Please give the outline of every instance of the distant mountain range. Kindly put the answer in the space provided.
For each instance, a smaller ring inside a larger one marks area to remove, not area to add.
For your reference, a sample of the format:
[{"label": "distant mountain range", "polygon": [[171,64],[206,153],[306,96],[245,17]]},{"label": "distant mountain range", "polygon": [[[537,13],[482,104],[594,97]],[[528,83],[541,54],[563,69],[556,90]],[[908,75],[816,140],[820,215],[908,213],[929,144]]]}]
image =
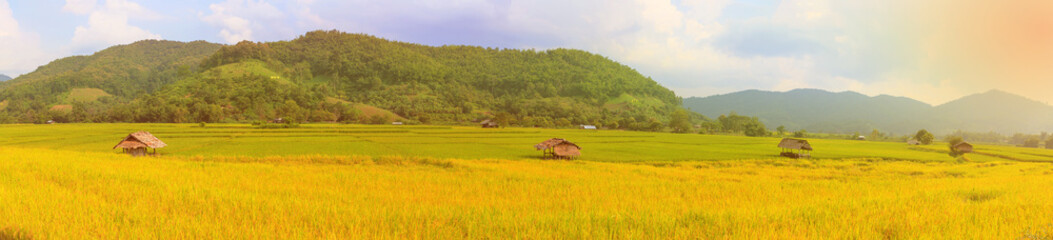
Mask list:
[{"label": "distant mountain range", "polygon": [[2,74],[0,74],[0,82],[5,81],[12,79],[12,78],[6,75]]},{"label": "distant mountain range", "polygon": [[846,133],[859,132],[865,134],[875,129],[902,135],[925,129],[938,134],[945,134],[958,130],[978,132],[992,131],[1006,134],[1017,133],[1034,133],[1053,130],[1053,107],[1018,95],[996,90],[968,96],[937,106],[933,106],[910,98],[882,95],[871,97],[855,92],[841,92],[837,93],[813,89],[799,89],[785,92],[750,90],[720,95],[686,98],[683,102],[684,107],[712,118],[732,112],[742,115],[758,116],[770,129],[782,125],[791,130],[803,129],[813,132]]}]

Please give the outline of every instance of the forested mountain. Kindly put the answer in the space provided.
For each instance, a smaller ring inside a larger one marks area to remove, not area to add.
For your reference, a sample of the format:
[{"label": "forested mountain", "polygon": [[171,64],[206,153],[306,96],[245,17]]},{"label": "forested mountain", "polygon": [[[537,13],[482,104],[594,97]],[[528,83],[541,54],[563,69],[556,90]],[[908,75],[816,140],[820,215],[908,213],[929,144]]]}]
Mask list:
[{"label": "forested mountain", "polygon": [[89,56],[78,56],[60,59],[16,79],[0,84],[0,99],[6,114],[0,120],[23,122],[56,118],[61,121],[120,122],[189,122],[254,121],[280,117],[302,121],[326,121],[379,122],[395,120],[426,122],[464,122],[492,117],[506,124],[529,126],[570,126],[578,124],[593,124],[624,128],[668,119],[671,112],[679,108],[680,100],[674,93],[632,69],[602,56],[578,50],[559,49],[542,51],[456,46],[437,47],[391,41],[367,35],[315,30],[291,41],[261,43],[243,42],[229,46],[200,42],[145,41],[110,48]]},{"label": "forested mountain", "polygon": [[12,78],[6,75],[2,74],[0,74],[0,82],[6,81],[12,79]]},{"label": "forested mountain", "polygon": [[711,117],[733,111],[747,115],[756,115],[769,126],[783,125],[792,130],[803,129],[814,132],[847,133],[859,132],[868,133],[874,129],[897,134],[908,134],[924,128],[936,133],[944,134],[959,130],[982,132],[994,131],[1006,134],[1021,132],[1034,133],[1053,130],[1053,107],[1015,95],[999,91],[993,91],[972,95],[936,107],[908,98],[883,95],[872,97],[853,92],[834,93],[821,90],[799,89],[786,92],[774,92],[751,90],[709,97],[684,99],[684,107]]},{"label": "forested mountain", "polygon": [[99,121],[117,120],[103,117],[105,111],[151,93],[184,77],[193,75],[201,61],[219,49],[222,45],[199,41],[187,43],[171,41],[145,40],[131,44],[116,46],[98,52],[89,56],[75,56],[59,59],[38,68],[34,71],[11,80],[0,83],[0,122],[40,122],[56,117],[60,120],[68,121],[71,113],[79,113],[82,118],[86,111],[100,116]]}]

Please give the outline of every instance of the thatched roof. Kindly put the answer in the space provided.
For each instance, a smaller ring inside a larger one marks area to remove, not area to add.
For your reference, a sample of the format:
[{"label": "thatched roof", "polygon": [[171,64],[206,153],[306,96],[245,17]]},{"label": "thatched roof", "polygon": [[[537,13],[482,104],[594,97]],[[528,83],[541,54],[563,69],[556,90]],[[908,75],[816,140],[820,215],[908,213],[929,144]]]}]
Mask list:
[{"label": "thatched roof", "polygon": [[535,145],[536,150],[544,150],[548,149],[553,148],[558,145],[565,144],[573,145],[573,146],[579,148],[577,149],[581,149],[579,146],[564,139],[560,138],[554,138],[547,140]]},{"label": "thatched roof", "polygon": [[554,147],[553,152],[556,156],[567,157],[576,157],[581,155],[580,151],[580,147],[572,143],[568,142],[563,143],[559,144]]},{"label": "thatched roof", "polygon": [[557,156],[561,156],[565,157],[570,156],[580,156],[581,147],[573,143],[561,138],[553,138],[535,145],[536,150],[543,150],[552,149],[554,154]]},{"label": "thatched roof", "polygon": [[806,150],[810,151],[813,150],[807,140],[799,139],[788,138],[784,138],[778,145],[779,148],[789,149],[802,150]]},{"label": "thatched roof", "polygon": [[113,147],[113,149],[119,148],[131,149],[144,147],[157,148],[162,148],[166,146],[166,144],[148,132],[144,131],[140,131],[128,135],[123,140]]},{"label": "thatched roof", "polygon": [[970,144],[966,142],[962,142],[955,145],[954,148],[963,153],[971,153],[973,149],[973,145]]}]

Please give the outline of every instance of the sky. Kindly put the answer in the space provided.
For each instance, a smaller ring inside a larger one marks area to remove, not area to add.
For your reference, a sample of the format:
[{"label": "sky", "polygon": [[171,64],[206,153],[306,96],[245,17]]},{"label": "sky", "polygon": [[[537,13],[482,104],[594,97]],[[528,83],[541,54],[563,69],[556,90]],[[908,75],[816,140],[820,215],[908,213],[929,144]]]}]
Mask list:
[{"label": "sky", "polygon": [[15,76],[29,72],[53,60],[72,55],[87,55],[111,46],[149,39],[188,41],[200,40],[229,44],[241,41],[270,41],[291,40],[309,31],[334,29],[354,33],[364,33],[388,39],[432,45],[475,45],[488,47],[537,49],[572,48],[598,53],[633,68],[683,97],[706,96],[752,89],[779,91],[807,88],[905,96],[936,105],[967,95],[999,89],[1051,104],[1053,98],[1053,30],[1053,1],[1041,0],[850,0],[454,0],[440,1],[418,0],[186,0],[182,1],[136,0],[0,0],[0,73]]}]

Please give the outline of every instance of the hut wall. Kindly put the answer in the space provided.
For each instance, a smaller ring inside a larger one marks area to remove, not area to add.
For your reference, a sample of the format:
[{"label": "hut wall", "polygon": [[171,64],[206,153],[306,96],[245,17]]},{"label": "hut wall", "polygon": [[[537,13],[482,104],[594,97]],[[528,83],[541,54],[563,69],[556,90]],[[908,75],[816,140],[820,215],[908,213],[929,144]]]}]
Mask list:
[{"label": "hut wall", "polygon": [[127,149],[128,153],[133,156],[144,156],[148,155],[148,153],[147,148],[141,148],[143,147],[139,148]]}]

